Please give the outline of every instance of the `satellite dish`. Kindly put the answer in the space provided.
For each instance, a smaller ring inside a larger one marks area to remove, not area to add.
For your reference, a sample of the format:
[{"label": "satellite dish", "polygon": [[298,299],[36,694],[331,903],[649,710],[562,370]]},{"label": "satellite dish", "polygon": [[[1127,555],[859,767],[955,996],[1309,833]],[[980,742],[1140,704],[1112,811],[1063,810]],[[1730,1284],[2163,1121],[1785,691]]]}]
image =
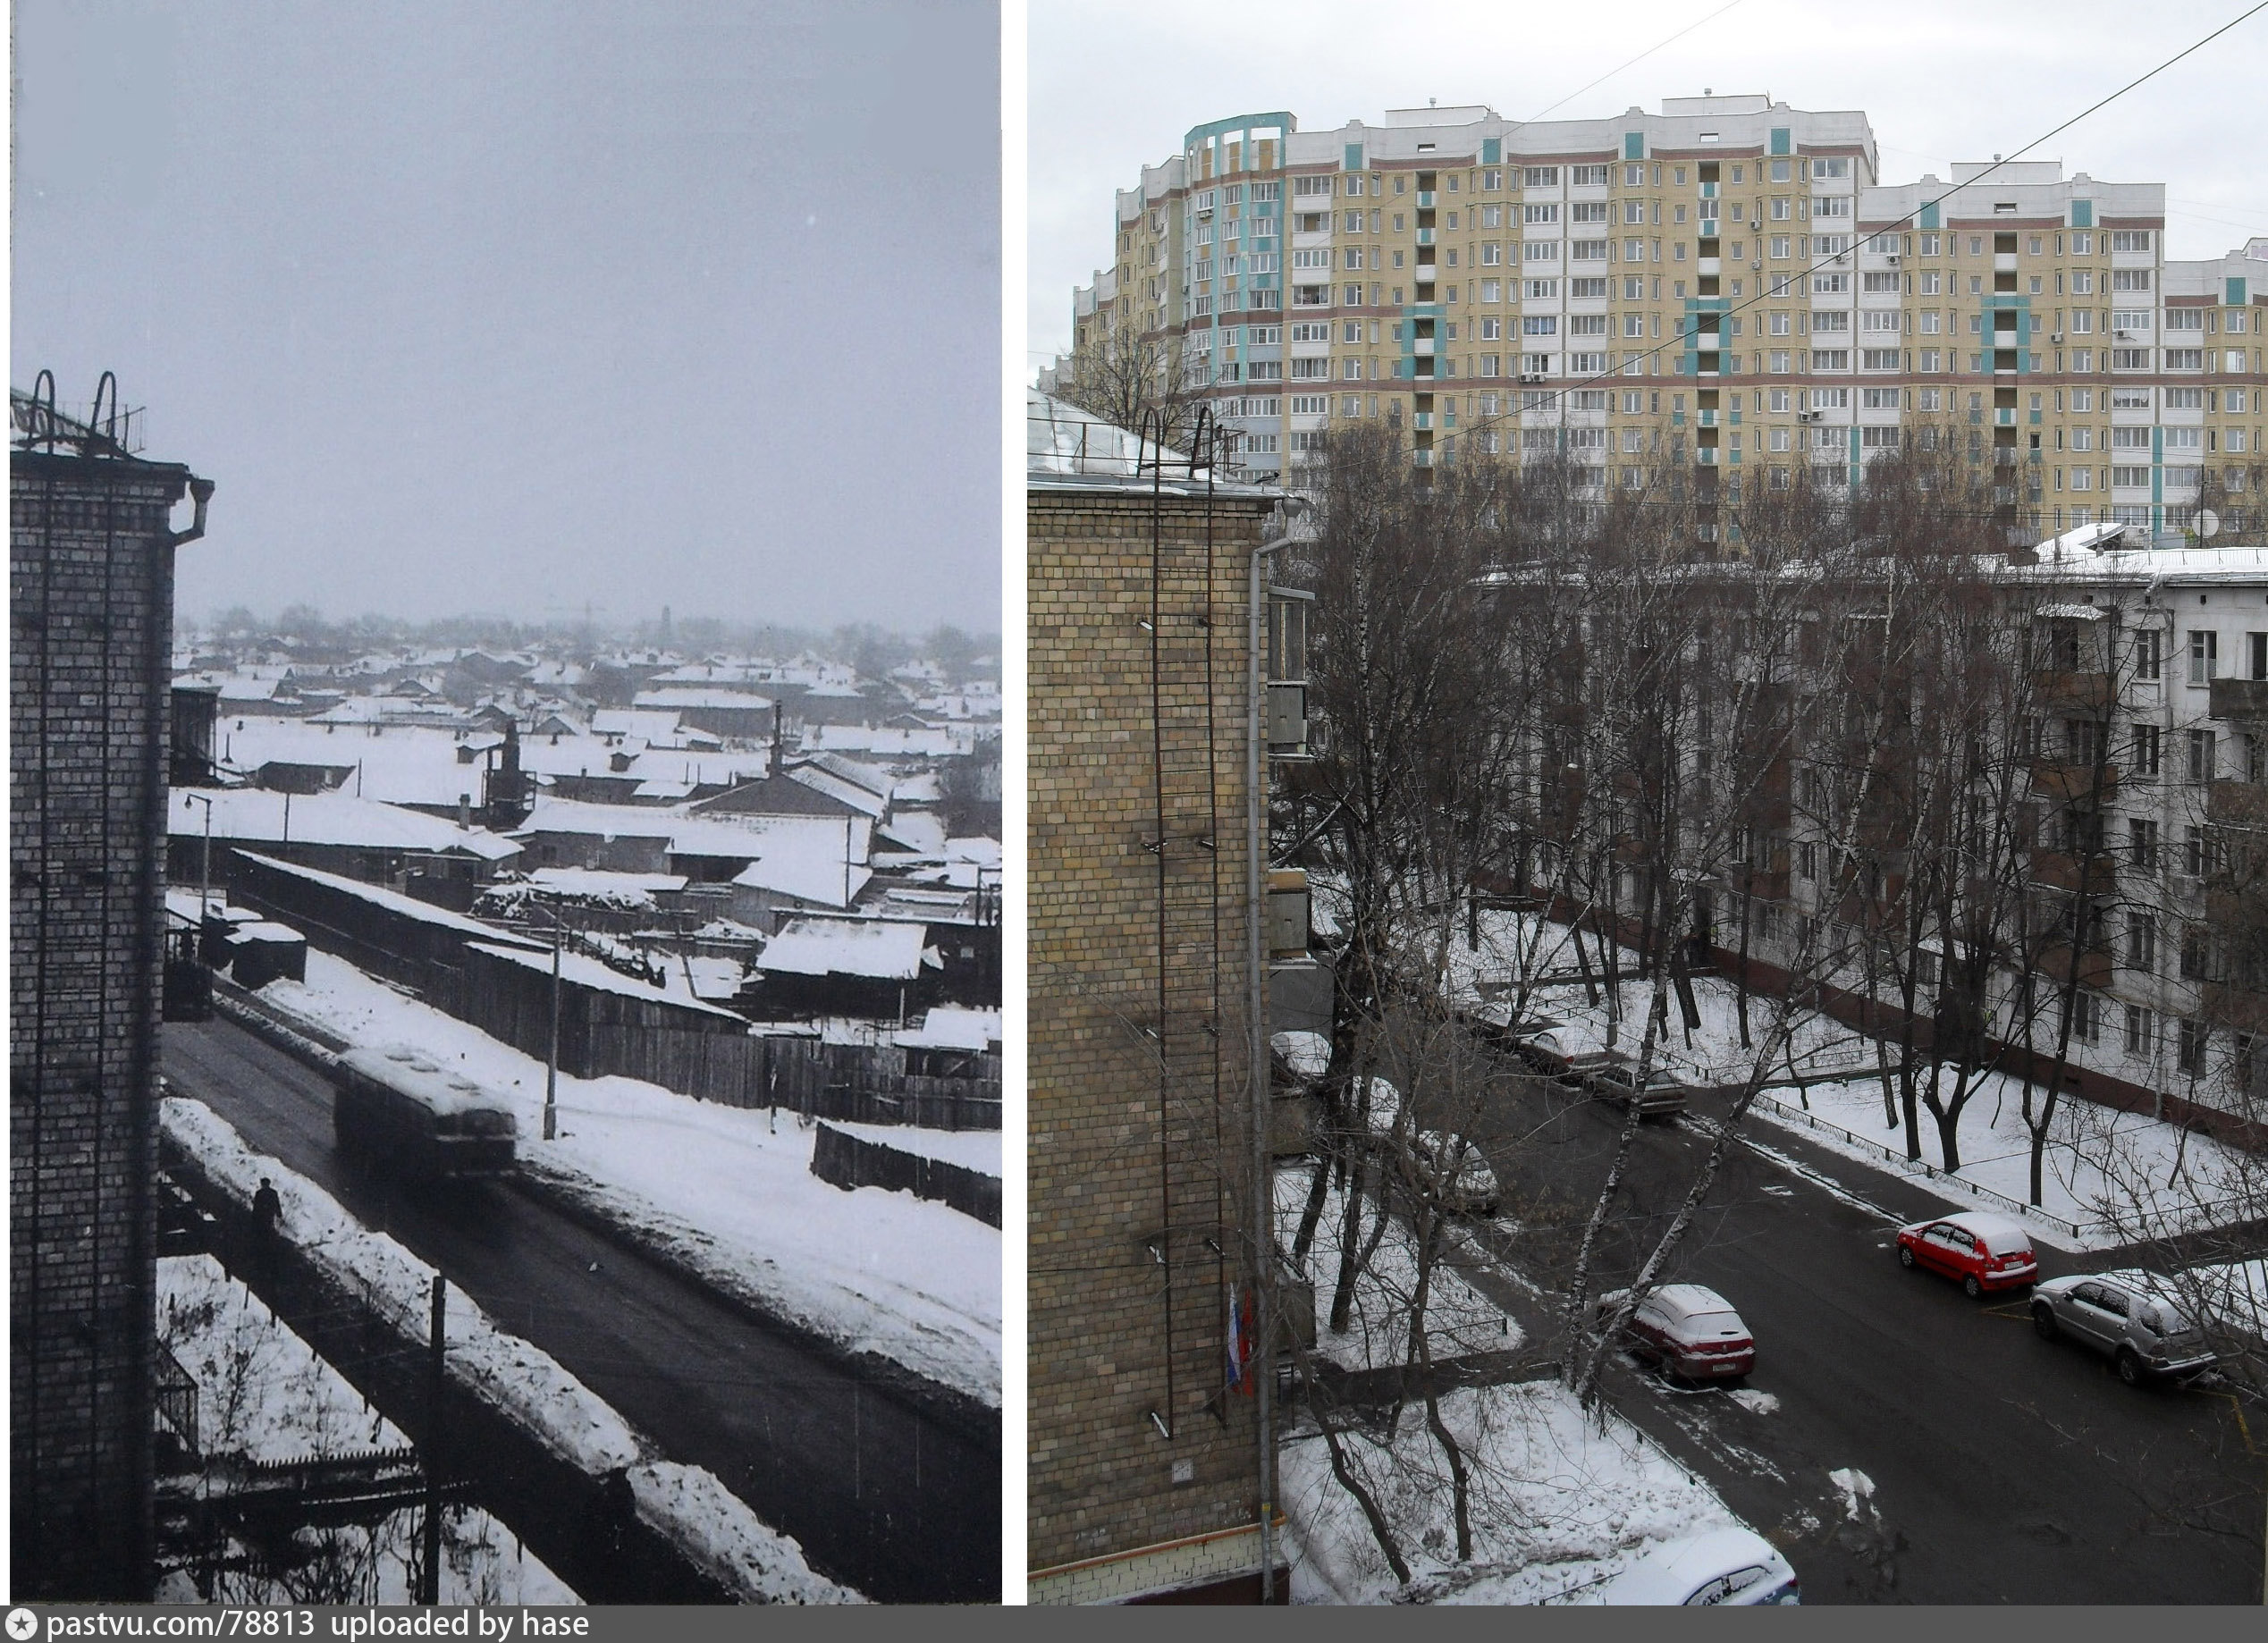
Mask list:
[{"label": "satellite dish", "polygon": [[2200,538],[2209,539],[2216,535],[2220,528],[2220,522],[2217,513],[2209,509],[2200,510],[2196,518],[2196,528]]}]

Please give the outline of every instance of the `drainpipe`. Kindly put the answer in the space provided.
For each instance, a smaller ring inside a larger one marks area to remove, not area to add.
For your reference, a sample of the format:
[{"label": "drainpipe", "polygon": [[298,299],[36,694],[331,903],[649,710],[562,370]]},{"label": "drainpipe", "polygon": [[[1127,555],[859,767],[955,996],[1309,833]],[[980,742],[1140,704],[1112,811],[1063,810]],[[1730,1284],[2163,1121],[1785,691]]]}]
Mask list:
[{"label": "drainpipe", "polygon": [[1248,587],[1247,911],[1248,914],[1251,1131],[1253,1217],[1255,1334],[1260,1344],[1257,1411],[1263,1605],[1275,1603],[1273,1403],[1277,1369],[1271,1301],[1274,1260],[1269,1118],[1270,1101],[1265,933],[1266,784],[1264,628],[1266,608],[1265,560],[1286,542],[1283,536],[1259,544],[1251,554]]}]

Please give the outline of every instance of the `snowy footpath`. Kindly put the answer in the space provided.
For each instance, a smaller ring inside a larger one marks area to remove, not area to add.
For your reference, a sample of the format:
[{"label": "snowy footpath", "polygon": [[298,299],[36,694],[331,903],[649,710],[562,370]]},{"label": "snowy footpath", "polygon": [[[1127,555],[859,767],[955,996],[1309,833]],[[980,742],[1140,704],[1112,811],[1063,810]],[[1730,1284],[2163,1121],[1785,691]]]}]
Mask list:
[{"label": "snowy footpath", "polygon": [[[1556,1378],[1455,1390],[1439,1399],[1442,1420],[1458,1442],[1471,1478],[1472,1561],[1457,1563],[1450,1470],[1417,1403],[1404,1409],[1390,1433],[1378,1423],[1349,1429],[1339,1438],[1349,1465],[1376,1496],[1412,1575],[1406,1587],[1397,1582],[1357,1501],[1336,1479],[1325,1440],[1311,1417],[1291,1418],[1278,1461],[1294,1603],[1528,1605],[1595,1601],[1603,1584],[1659,1542],[1741,1524],[1718,1497],[1623,1417],[1604,1407],[1588,1416]],[[1305,1268],[1317,1285],[1317,1354],[1348,1370],[1380,1369],[1405,1361],[1417,1269],[1415,1241],[1399,1219],[1376,1229],[1367,1209],[1362,1238],[1377,1230],[1378,1243],[1357,1284],[1347,1331],[1332,1333],[1328,1316],[1344,1223],[1344,1195],[1330,1192]],[[1520,1347],[1518,1325],[1444,1262],[1432,1273],[1426,1314],[1436,1359]],[[1309,1169],[1286,1168],[1277,1178],[1278,1236],[1298,1225],[1311,1177]]]},{"label": "snowy footpath", "polygon": [[[1901,1175],[1956,1208],[2019,1215],[2042,1242],[2070,1251],[2108,1248],[2148,1237],[2268,1218],[2256,1177],[2229,1148],[2180,1125],[2067,1096],[2059,1101],[2045,1147],[2041,1204],[2029,1207],[2030,1134],[2024,1122],[2021,1081],[1997,1073],[1985,1076],[1958,1117],[1959,1173],[1946,1177],[1935,1119],[1921,1108],[1922,1168],[1904,1160],[1904,1128],[1887,1126],[1874,1041],[1819,1012],[1803,1011],[1792,1021],[1790,1047],[1771,1066],[1748,1129],[1775,1124],[1857,1161]],[[1563,973],[1573,964],[1566,925],[1538,923],[1533,914],[1484,910],[1477,919],[1478,947],[1453,943],[1447,989],[1458,1007],[1485,1015],[1492,1005],[1501,1010],[1522,968]],[[1699,1024],[1689,1032],[1674,997],[1667,1001],[1668,1035],[1657,1058],[1689,1080],[1713,1084],[1745,1083],[1755,1056],[1741,1045],[1738,992],[1731,980],[1711,974],[1692,982]],[[1577,1049],[1601,1049],[1612,1025],[1619,1047],[1634,1053],[1652,1004],[1652,986],[1625,982],[1611,1024],[1607,999],[1592,1006],[1581,984],[1556,982],[1531,992],[1526,1016],[1556,1019]],[[1748,1003],[1752,1035],[1765,1032],[1775,1002],[1754,995]],[[1635,951],[1618,948],[1622,965],[1635,967]],[[1846,1074],[1800,1089],[1794,1080]]]},{"label": "snowy footpath", "polygon": [[[543,1186],[667,1254],[714,1287],[851,1353],[873,1353],[994,1410],[1001,1404],[1002,1233],[938,1203],[870,1186],[846,1192],[809,1173],[814,1133],[787,1110],[726,1108],[628,1078],[558,1079],[558,1140],[541,1141],[545,1064],[401,993],[330,955],[309,951],[306,982],[272,982],[257,997],[360,1047],[405,1042],[511,1100],[519,1119],[521,1169]],[[909,1128],[891,1143],[999,1170],[999,1136],[936,1137]]]},{"label": "snowy footpath", "polygon": [[[643,1520],[679,1546],[694,1562],[745,1601],[755,1603],[827,1603],[861,1600],[858,1595],[811,1570],[797,1542],[764,1524],[711,1472],[666,1461],[608,1404],[540,1349],[496,1327],[468,1296],[452,1294],[445,1319],[448,1374],[562,1459],[593,1478],[624,1470]],[[191,1159],[212,1184],[248,1208],[263,1177],[272,1180],[282,1205],[278,1232],[341,1289],[360,1296],[365,1306],[408,1342],[422,1343],[428,1333],[431,1270],[394,1239],[365,1228],[326,1192],[272,1158],[251,1151],[232,1127],[200,1102],[172,1097],[162,1104],[164,1138]]]}]

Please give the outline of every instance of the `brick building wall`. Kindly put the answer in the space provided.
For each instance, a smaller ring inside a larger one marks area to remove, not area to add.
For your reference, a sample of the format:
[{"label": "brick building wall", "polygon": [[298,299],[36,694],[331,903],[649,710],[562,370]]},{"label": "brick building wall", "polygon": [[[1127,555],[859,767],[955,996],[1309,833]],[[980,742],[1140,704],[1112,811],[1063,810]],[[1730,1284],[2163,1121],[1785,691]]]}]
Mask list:
[{"label": "brick building wall", "polygon": [[11,1467],[13,1597],[146,1598],[150,1579],[155,1231],[156,1038],[162,982],[161,916],[174,534],[167,518],[190,482],[186,468],[114,457],[11,451]]},{"label": "brick building wall", "polygon": [[1103,1600],[1258,1568],[1258,1538],[1189,1556],[1192,1538],[1254,1528],[1259,1509],[1254,1399],[1227,1388],[1229,1286],[1242,1284],[1249,1203],[1246,798],[1249,565],[1273,496],[1247,487],[1226,488],[1211,505],[1210,545],[1201,487],[1170,487],[1159,503],[1158,583],[1153,606],[1152,495],[1147,480],[1033,482],[1028,510],[1030,1296],[1029,1555],[1034,1599]]}]

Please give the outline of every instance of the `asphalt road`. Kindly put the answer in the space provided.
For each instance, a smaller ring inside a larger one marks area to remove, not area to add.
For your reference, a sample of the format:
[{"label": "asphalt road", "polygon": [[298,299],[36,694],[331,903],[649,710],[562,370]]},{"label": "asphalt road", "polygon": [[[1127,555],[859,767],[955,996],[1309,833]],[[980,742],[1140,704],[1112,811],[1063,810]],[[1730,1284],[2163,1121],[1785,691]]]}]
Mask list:
[{"label": "asphalt road", "polygon": [[881,1600],[987,1601],[998,1594],[1001,1472],[997,1449],[948,1428],[782,1332],[766,1328],[688,1282],[508,1189],[485,1184],[447,1193],[409,1192],[342,1165],[333,1150],[328,1085],[320,1075],[235,1024],[218,1019],[164,1028],[164,1069],[178,1092],[204,1101],[237,1128],[248,1142],[320,1184],[367,1226],[392,1234],[477,1302],[497,1324],[545,1350],[679,1462],[709,1468],[767,1522],[798,1539],[813,1566]]},{"label": "asphalt road", "polygon": [[[2268,1413],[2205,1390],[2125,1387],[2094,1352],[2036,1338],[2020,1293],[1971,1302],[1953,1283],[1900,1268],[1892,1236],[1896,1224],[1950,1211],[1943,1201],[1759,1122],[1749,1126],[1777,1160],[1735,1147],[1668,1276],[1714,1287],[1739,1310],[1758,1342],[1750,1399],[1671,1386],[1623,1361],[1605,1383],[1618,1407],[1715,1486],[1732,1509],[1782,1546],[1800,1574],[1806,1602],[2254,1604],[2261,1601]],[[1518,1079],[1473,1127],[1501,1178],[1517,1229],[1488,1240],[1508,1263],[1532,1275],[1568,1269],[1565,1258],[1612,1157],[1623,1115],[1539,1079]],[[1603,1288],[1623,1283],[1683,1194],[1710,1142],[1694,1124],[1642,1125],[1630,1177],[1607,1228]],[[1547,1346],[1555,1325],[1521,1287],[1476,1276]],[[2067,1257],[2040,1245],[2042,1276],[2120,1264],[2117,1257]],[[1854,1500],[1834,1472],[1863,1473],[1872,1492]]]}]

